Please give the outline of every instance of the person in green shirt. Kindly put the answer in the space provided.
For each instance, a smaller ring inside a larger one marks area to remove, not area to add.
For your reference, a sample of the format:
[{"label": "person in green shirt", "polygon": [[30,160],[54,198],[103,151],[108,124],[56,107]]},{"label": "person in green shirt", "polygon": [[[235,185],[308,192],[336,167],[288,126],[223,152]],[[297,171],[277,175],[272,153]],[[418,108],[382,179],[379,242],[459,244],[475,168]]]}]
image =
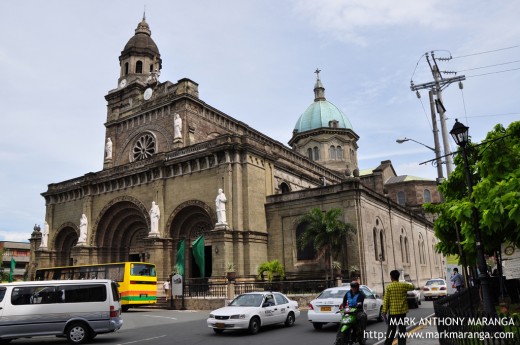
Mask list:
[{"label": "person in green shirt", "polygon": [[395,337],[398,328],[398,345],[402,345],[406,344],[406,339],[405,335],[406,331],[406,323],[405,318],[408,311],[407,292],[415,288],[412,284],[405,282],[399,282],[400,273],[396,270],[390,271],[391,282],[387,287],[385,292],[382,310],[383,315],[388,324],[388,327],[386,335],[385,345],[391,345]]}]

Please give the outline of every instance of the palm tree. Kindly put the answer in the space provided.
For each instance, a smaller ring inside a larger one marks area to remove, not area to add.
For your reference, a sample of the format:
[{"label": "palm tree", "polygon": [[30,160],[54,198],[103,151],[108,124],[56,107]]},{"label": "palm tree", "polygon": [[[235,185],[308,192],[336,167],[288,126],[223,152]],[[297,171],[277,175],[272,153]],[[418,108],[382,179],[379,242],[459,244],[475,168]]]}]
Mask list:
[{"label": "palm tree", "polygon": [[274,278],[274,274],[278,274],[282,280],[285,276],[285,272],[284,267],[278,260],[273,260],[271,261],[265,262],[261,264],[258,268],[258,278],[261,279],[263,278],[263,274],[267,272],[267,279],[270,284]]},{"label": "palm tree", "polygon": [[326,273],[329,269],[331,278],[333,275],[333,257],[338,257],[345,250],[347,241],[356,231],[355,227],[350,223],[346,223],[341,220],[342,210],[337,208],[327,211],[323,211],[319,208],[313,208],[308,213],[301,217],[300,222],[306,223],[306,229],[297,240],[301,249],[305,248],[309,242],[313,243],[314,249],[319,253],[326,255]]}]

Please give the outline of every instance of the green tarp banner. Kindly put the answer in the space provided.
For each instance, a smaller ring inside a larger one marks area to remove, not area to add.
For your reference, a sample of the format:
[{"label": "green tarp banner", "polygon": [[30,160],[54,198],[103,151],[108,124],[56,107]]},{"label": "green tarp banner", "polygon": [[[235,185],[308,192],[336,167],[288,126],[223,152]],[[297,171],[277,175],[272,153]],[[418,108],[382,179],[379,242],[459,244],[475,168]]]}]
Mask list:
[{"label": "green tarp banner", "polygon": [[196,263],[199,268],[200,274],[200,275],[203,279],[205,276],[205,269],[204,248],[204,238],[203,236],[199,236],[192,244],[192,252]]},{"label": "green tarp banner", "polygon": [[178,245],[176,257],[176,261],[175,265],[177,273],[181,275],[182,276],[184,276],[185,268],[185,240],[181,240]]},{"label": "green tarp banner", "polygon": [[14,273],[16,262],[13,257],[11,260],[11,262],[9,276],[9,282],[13,282],[14,280]]}]

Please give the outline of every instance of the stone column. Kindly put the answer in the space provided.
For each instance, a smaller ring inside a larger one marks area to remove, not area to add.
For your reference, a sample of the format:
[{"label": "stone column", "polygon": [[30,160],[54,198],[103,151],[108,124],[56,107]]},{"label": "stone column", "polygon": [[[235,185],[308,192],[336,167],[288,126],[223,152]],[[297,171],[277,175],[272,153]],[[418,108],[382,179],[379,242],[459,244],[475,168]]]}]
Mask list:
[{"label": "stone column", "polygon": [[33,231],[29,240],[30,244],[30,259],[28,269],[28,280],[34,280],[36,268],[37,268],[37,263],[40,261],[38,249],[41,243],[41,228],[35,224]]}]

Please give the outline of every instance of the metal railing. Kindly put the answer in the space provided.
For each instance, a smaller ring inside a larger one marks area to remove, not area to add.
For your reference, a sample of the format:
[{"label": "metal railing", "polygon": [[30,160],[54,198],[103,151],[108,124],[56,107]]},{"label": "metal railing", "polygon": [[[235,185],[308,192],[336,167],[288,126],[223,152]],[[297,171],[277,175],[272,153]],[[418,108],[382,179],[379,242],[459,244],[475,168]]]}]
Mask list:
[{"label": "metal railing", "polygon": [[[249,292],[260,291],[278,291],[288,295],[301,294],[317,294],[329,287],[333,287],[335,283],[333,280],[295,280],[292,281],[256,282],[238,282],[234,284],[235,295]],[[195,281],[186,281],[184,285],[184,297],[207,298],[227,298],[227,291],[228,283],[217,283],[201,280]]]},{"label": "metal railing", "polygon": [[501,313],[489,314],[482,311],[480,293],[478,287],[470,287],[470,288],[450,296],[446,297],[434,302],[434,310],[437,318],[436,322],[440,345],[475,345],[479,344],[492,345],[507,345],[520,344],[520,314]]}]

